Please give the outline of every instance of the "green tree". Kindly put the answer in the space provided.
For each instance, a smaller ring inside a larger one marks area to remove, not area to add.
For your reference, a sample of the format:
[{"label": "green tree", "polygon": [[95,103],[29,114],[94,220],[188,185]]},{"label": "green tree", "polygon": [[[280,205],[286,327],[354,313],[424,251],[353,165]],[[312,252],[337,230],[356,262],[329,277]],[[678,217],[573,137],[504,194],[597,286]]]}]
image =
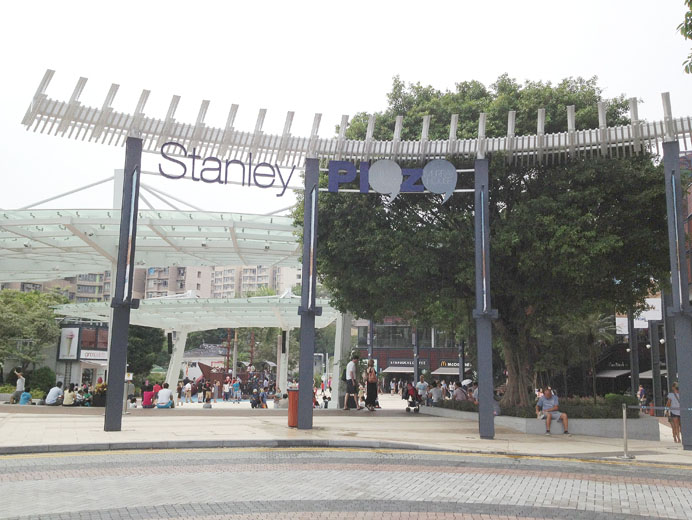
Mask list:
[{"label": "green tree", "polygon": [[44,358],[46,349],[56,344],[60,336],[60,332],[52,306],[67,303],[67,299],[57,293],[22,292],[11,290],[2,290],[0,294],[0,362],[14,361],[24,370],[41,362]]},{"label": "green tree", "polygon": [[596,403],[597,392],[596,388],[596,366],[603,351],[605,346],[615,341],[615,317],[612,315],[606,315],[595,312],[591,312],[571,323],[566,328],[573,336],[575,343],[581,345],[588,353],[588,357],[592,381],[592,391],[594,403]]},{"label": "green tree", "polygon": [[[692,40],[692,0],[685,0],[684,3],[687,8],[683,22],[679,25],[677,29],[686,40]],[[687,58],[683,63],[683,66],[686,73],[692,73],[692,53],[691,51]]]},{"label": "green tree", "polygon": [[158,354],[164,347],[166,337],[162,329],[141,326],[131,325],[129,329],[128,347],[127,354],[128,371],[132,372],[136,375],[141,377],[149,374]]},{"label": "green tree", "polygon": [[[591,306],[623,309],[641,302],[667,270],[664,186],[661,171],[647,155],[616,158],[584,158],[540,164],[508,164],[504,157],[491,157],[490,225],[491,229],[491,292],[500,317],[495,323],[497,344],[508,374],[505,404],[527,405],[535,366],[546,346],[538,334],[552,316],[576,314]],[[443,205],[439,195],[400,196],[387,206],[379,196],[321,193],[317,259],[320,276],[337,309],[376,319],[395,314],[417,323],[462,329],[475,295],[474,260],[473,198],[458,193]],[[506,133],[507,110],[516,109],[516,135],[535,133],[536,110],[546,108],[546,132],[566,131],[566,105],[576,105],[577,128],[598,127],[596,103],[604,99],[595,79],[568,78],[557,84],[530,81],[522,85],[505,75],[488,88],[477,82],[458,83],[455,91],[442,92],[418,85],[405,85],[396,77],[387,110],[378,115],[375,138],[390,138],[396,115],[404,114],[404,138],[418,138],[423,115],[434,114],[430,139],[446,139],[451,113],[461,114],[458,138],[475,137],[478,112],[488,113],[488,136],[500,136]],[[625,124],[626,102],[623,96],[608,100],[608,124]],[[347,132],[349,138],[364,138],[361,113]],[[472,174],[461,174],[457,186],[473,186]],[[297,224],[302,224],[302,207],[299,203],[295,215]],[[469,167],[473,164],[459,159],[456,167]]]}]

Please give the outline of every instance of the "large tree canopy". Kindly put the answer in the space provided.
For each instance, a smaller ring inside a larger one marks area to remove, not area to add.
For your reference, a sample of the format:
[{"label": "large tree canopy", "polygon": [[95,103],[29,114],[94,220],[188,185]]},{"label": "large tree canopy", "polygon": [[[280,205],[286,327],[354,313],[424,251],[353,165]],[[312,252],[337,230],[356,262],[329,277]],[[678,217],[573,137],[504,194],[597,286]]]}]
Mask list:
[{"label": "large tree canopy", "polygon": [[41,362],[45,358],[44,350],[58,342],[60,332],[52,306],[67,303],[67,299],[56,293],[22,292],[11,290],[2,290],[0,294],[0,361],[12,360],[16,362],[24,369]]},{"label": "large tree canopy", "polygon": [[[641,302],[668,270],[663,174],[648,155],[623,158],[586,158],[546,165],[508,165],[503,156],[490,158],[491,287],[493,305],[501,317],[495,322],[499,348],[508,372],[507,402],[526,405],[534,363],[546,347],[535,332],[550,318],[577,312],[623,309]],[[337,308],[369,319],[395,314],[451,330],[462,329],[474,302],[473,197],[457,193],[443,205],[441,195],[402,195],[387,205],[379,195],[320,194],[318,249],[318,271]],[[504,75],[488,88],[477,82],[459,83],[454,91],[444,92],[417,84],[406,84],[395,78],[387,110],[378,115],[375,138],[389,138],[397,115],[404,115],[404,138],[415,139],[420,133],[422,115],[432,114],[431,139],[446,139],[451,114],[460,114],[459,138],[475,137],[479,112],[488,113],[488,136],[506,134],[507,111],[516,109],[516,135],[535,133],[537,109],[546,108],[546,132],[566,131],[566,105],[576,105],[577,128],[598,127],[596,103],[604,99],[595,79],[567,79],[556,85],[533,81],[521,85]],[[625,124],[626,104],[623,96],[608,101],[608,124]],[[364,138],[366,114],[358,114],[347,131],[350,138]],[[473,187],[472,174],[460,175],[457,187]]]}]

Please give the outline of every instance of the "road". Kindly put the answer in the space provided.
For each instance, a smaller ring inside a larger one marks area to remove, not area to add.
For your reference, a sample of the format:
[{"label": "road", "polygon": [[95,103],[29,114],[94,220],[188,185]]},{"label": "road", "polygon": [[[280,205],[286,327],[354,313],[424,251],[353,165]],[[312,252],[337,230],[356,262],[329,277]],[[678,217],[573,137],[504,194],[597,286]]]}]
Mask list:
[{"label": "road", "polygon": [[633,462],[587,462],[570,459],[423,451],[332,448],[221,448],[217,449],[156,450],[10,455],[0,457],[0,488],[4,499],[0,517],[60,519],[251,519],[404,518],[462,519],[466,520],[559,518],[563,519],[690,518],[692,509],[692,466]]}]

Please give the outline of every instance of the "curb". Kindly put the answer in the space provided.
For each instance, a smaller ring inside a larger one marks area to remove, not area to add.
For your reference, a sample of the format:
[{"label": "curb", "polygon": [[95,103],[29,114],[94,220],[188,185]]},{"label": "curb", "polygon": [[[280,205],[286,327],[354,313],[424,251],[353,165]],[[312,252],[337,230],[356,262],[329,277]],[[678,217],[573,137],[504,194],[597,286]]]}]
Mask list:
[{"label": "curb", "polygon": [[[533,453],[518,453],[496,450],[446,449],[427,445],[386,441],[306,439],[278,439],[276,440],[232,440],[198,441],[187,440],[173,441],[124,442],[18,446],[0,447],[0,456],[14,455],[64,453],[77,452],[101,452],[135,450],[196,449],[233,448],[349,448],[403,450],[461,454],[473,456],[493,456],[513,458],[525,458],[568,461],[588,463],[614,463],[626,465],[669,466],[669,462],[626,460],[617,459],[616,455],[608,457],[581,457],[577,455],[537,455]],[[692,464],[678,461],[675,466],[692,469]]]},{"label": "curb", "polygon": [[422,451],[450,452],[450,450],[437,447],[414,444],[384,441],[358,441],[314,439],[278,439],[276,440],[224,440],[202,441],[185,440],[173,441],[122,442],[46,445],[10,446],[0,447],[0,455],[65,453],[69,452],[102,451],[178,449],[240,448],[304,448],[308,447],[335,448],[395,449]]}]

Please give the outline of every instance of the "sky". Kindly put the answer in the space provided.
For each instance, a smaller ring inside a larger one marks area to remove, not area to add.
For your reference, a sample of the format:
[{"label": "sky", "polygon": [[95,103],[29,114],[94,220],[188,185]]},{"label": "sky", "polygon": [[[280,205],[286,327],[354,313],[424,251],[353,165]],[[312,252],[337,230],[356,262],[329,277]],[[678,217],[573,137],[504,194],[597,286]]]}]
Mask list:
[{"label": "sky", "polygon": [[[662,120],[661,92],[670,92],[674,116],[692,116],[692,76],[684,73],[682,65],[692,46],[675,31],[686,11],[682,0],[482,1],[291,1],[136,1],[100,2],[27,0],[3,4],[0,32],[2,75],[0,86],[0,209],[17,209],[108,177],[124,165],[124,149],[27,132],[20,122],[46,69],[57,71],[46,93],[50,98],[67,101],[80,75],[89,79],[80,100],[85,105],[100,107],[112,82],[121,85],[112,107],[117,110],[132,113],[142,89],[152,90],[144,113],[164,119],[172,95],[182,96],[175,120],[194,124],[202,99],[211,101],[205,124],[223,127],[231,104],[240,104],[235,129],[253,131],[259,108],[268,109],[263,131],[281,134],[287,111],[296,111],[291,135],[308,136],[315,113],[323,113],[319,136],[332,137],[343,113],[384,111],[393,76],[445,90],[462,81],[477,80],[489,85],[504,72],[521,82],[529,80],[558,82],[565,77],[598,77],[607,98],[622,94],[640,99],[640,119]],[[267,213],[290,206],[295,200],[289,192],[283,198],[268,190],[212,185],[147,176],[144,182],[209,211]],[[37,207],[44,208],[111,208],[113,184],[106,184]],[[144,170],[157,170],[158,156],[144,154]]]}]

